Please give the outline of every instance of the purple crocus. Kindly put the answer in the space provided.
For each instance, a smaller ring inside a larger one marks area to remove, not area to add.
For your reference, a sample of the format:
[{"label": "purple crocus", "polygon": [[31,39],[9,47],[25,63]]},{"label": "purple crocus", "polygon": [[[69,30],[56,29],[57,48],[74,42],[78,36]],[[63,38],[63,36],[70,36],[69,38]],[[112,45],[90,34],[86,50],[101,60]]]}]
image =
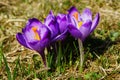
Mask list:
[{"label": "purple crocus", "polygon": [[56,18],[51,10],[50,12],[46,18],[44,24],[47,26],[51,33],[51,39],[53,39],[58,35],[59,31],[58,23],[57,22]]},{"label": "purple crocus", "polygon": [[22,33],[17,33],[16,37],[19,43],[24,46],[30,49],[37,51],[41,56],[43,60],[45,67],[46,65],[46,61],[44,51],[45,47],[49,44],[50,32],[48,28],[38,20],[35,18],[31,18],[33,19],[29,19],[25,27],[24,29],[23,27]]},{"label": "purple crocus", "polygon": [[67,27],[68,24],[67,15],[63,14],[59,14],[56,16],[55,17],[53,13],[51,10],[48,16],[47,16],[45,20],[45,24],[49,29],[51,33],[51,42],[53,42],[59,40],[63,40],[66,36],[68,30]]},{"label": "purple crocus", "polygon": [[57,18],[57,22],[59,25],[59,33],[57,37],[54,39],[58,40],[62,40],[66,38],[68,30],[68,18],[66,14],[60,14],[60,13],[55,17]]},{"label": "purple crocus", "polygon": [[73,37],[74,36],[76,38],[80,38],[83,42],[87,36],[92,32],[93,32],[93,31],[96,27],[98,24],[100,15],[99,17],[99,13],[98,12],[93,20],[92,19],[92,11],[91,13],[90,9],[86,8],[86,10],[85,8],[82,14],[79,14],[78,10],[74,7],[71,7],[68,11],[69,13],[68,14],[70,22],[69,27],[68,25],[69,31]]}]

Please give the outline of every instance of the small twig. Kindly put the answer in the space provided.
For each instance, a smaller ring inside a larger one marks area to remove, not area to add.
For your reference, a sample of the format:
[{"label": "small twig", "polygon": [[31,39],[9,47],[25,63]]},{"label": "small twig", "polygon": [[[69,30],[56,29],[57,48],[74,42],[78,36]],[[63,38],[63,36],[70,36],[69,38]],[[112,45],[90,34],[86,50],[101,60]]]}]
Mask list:
[{"label": "small twig", "polygon": [[[49,70],[51,68],[46,67],[35,71],[36,73],[37,74],[43,71]],[[26,80],[30,77],[34,75],[34,73],[33,73],[29,75],[23,80]]]},{"label": "small twig", "polygon": [[102,9],[101,7],[100,11],[104,13],[110,13],[107,15],[114,15],[112,16],[116,15],[120,15],[120,13],[119,12],[107,9]]},{"label": "small twig", "polygon": [[94,51],[94,53],[99,60],[100,58]]},{"label": "small twig", "polygon": [[10,38],[7,36],[0,38],[0,42],[1,42],[5,39]]},{"label": "small twig", "polygon": [[23,19],[9,19],[2,25],[4,26],[9,23],[12,22],[25,22],[27,20]]},{"label": "small twig", "polygon": [[98,67],[103,71],[106,76],[107,74],[104,68],[100,66]]},{"label": "small twig", "polygon": [[119,64],[114,71],[116,71],[120,68],[120,64]]},{"label": "small twig", "polygon": [[[119,19],[120,13],[118,11],[108,10],[110,9],[105,9],[101,8],[100,11],[102,16],[103,15],[107,16],[110,15],[108,16],[113,16],[115,20],[116,19]],[[107,14],[108,15],[106,15],[106,14]]]},{"label": "small twig", "polygon": [[74,71],[75,73],[79,65],[79,63],[80,62],[76,61],[76,65],[74,69]]},{"label": "small twig", "polygon": [[55,80],[65,80],[72,76],[74,74],[72,73],[68,72],[64,74],[61,74],[58,76],[52,79]]},{"label": "small twig", "polygon": [[0,1],[0,5],[5,6],[9,6],[7,3],[1,2]]},{"label": "small twig", "polygon": [[104,79],[107,75],[107,74],[104,68],[100,66],[99,65],[100,70],[102,70],[104,74],[104,76],[103,77],[98,80],[100,80]]}]

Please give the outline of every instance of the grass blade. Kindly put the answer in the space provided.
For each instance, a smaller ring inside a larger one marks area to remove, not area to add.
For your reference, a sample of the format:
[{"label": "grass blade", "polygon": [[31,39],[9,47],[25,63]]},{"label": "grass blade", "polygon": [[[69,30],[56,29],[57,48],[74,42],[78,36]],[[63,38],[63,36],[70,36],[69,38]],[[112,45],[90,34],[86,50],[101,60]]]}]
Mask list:
[{"label": "grass blade", "polygon": [[3,57],[3,60],[5,64],[5,69],[7,73],[8,80],[12,80],[10,69],[8,65],[7,61],[3,53],[1,53]]},{"label": "grass blade", "polygon": [[15,80],[15,79],[17,76],[19,64],[19,60],[20,60],[18,55],[18,59],[17,59],[15,68],[13,72],[13,80]]}]

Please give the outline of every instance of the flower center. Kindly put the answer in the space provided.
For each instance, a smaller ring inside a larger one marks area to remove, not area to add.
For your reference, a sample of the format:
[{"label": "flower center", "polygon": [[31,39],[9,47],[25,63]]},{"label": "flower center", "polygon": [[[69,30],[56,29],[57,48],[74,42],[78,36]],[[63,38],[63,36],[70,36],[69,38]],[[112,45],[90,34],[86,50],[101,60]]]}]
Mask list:
[{"label": "flower center", "polygon": [[37,31],[37,27],[32,27],[32,31],[33,31],[35,35],[34,38],[36,40],[40,40],[40,37]]},{"label": "flower center", "polygon": [[78,28],[80,28],[82,26],[83,22],[82,21],[78,21],[78,16],[79,18],[78,14],[79,16],[78,12],[74,12],[73,15],[76,20],[77,20],[78,24]]}]

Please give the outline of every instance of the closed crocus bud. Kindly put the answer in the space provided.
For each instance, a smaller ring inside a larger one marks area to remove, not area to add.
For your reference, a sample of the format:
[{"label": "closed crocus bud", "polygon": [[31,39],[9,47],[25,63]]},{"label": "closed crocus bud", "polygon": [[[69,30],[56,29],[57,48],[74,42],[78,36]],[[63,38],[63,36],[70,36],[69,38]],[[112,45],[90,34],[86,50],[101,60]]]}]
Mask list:
[{"label": "closed crocus bud", "polygon": [[68,29],[72,36],[75,36],[73,37],[78,38],[82,40],[83,42],[87,36],[92,32],[93,32],[94,28],[95,29],[99,22],[99,19],[100,17],[98,12],[93,20],[92,17],[92,11],[91,13],[90,9],[86,8],[87,9],[84,9],[82,14],[81,15],[75,7],[71,7],[68,11],[69,20],[69,24]]},{"label": "closed crocus bud", "polygon": [[56,16],[54,15],[52,11],[50,11],[50,12],[46,18],[45,21],[45,25],[47,26],[51,33],[51,42],[54,42],[59,40],[63,40],[66,36],[68,29],[67,27],[68,23],[67,15],[63,14],[59,14]]},{"label": "closed crocus bud", "polygon": [[66,38],[68,31],[68,19],[66,14],[59,14],[55,17],[57,18],[57,22],[59,26],[59,33],[56,37],[55,40],[62,40]]},{"label": "closed crocus bud", "polygon": [[51,39],[53,39],[57,36],[59,32],[59,28],[56,18],[51,10],[50,12],[46,18],[44,23],[48,28],[50,31],[51,35]]},{"label": "closed crocus bud", "polygon": [[44,51],[45,47],[49,44],[50,34],[50,32],[48,28],[38,20],[34,18],[33,19],[29,19],[25,27],[24,29],[23,27],[22,33],[17,33],[16,37],[19,43],[24,46],[30,49],[37,51],[41,56],[43,60],[45,67],[46,65],[46,61]]}]

